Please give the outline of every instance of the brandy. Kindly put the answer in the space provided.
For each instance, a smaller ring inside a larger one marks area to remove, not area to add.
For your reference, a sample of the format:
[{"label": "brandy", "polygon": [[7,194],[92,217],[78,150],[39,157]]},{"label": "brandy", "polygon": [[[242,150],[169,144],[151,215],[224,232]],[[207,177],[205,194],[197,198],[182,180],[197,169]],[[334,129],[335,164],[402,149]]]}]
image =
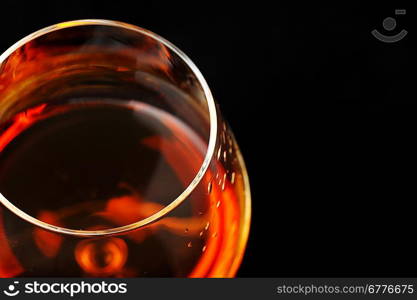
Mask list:
[{"label": "brandy", "polygon": [[[211,122],[197,77],[164,46],[145,36],[137,37],[139,30],[115,23],[110,24],[63,24],[59,30],[42,35],[13,52],[1,66],[0,85],[0,194],[9,205],[0,205],[0,277],[37,277],[46,276],[79,277],[138,277],[147,276],[170,277],[228,277],[234,275],[241,261],[247,238],[250,212],[248,183],[241,155],[227,124],[218,115],[215,149],[209,158]],[[110,233],[114,228],[124,228],[133,224],[141,224],[128,229]],[[187,197],[181,198],[188,189]]]}]

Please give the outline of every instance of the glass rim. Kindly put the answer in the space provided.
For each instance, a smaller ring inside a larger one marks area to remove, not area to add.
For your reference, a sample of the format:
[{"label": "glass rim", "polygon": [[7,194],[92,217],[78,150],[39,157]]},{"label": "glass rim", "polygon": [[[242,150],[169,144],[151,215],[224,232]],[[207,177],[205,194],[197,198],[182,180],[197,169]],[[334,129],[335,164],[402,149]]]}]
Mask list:
[{"label": "glass rim", "polygon": [[166,206],[154,214],[141,220],[127,225],[100,230],[80,230],[67,228],[54,225],[44,222],[28,214],[13,204],[0,193],[0,202],[8,209],[22,219],[34,225],[56,233],[84,237],[106,236],[119,234],[131,231],[153,223],[161,219],[185,201],[201,181],[207,171],[214,154],[217,138],[218,123],[216,106],[210,89],[205,79],[200,71],[187,55],[169,41],[155,33],[135,25],[122,22],[102,19],[82,19],[80,20],[68,21],[55,24],[36,31],[26,36],[15,43],[0,55],[0,65],[13,53],[18,49],[27,43],[41,36],[61,29],[73,27],[92,25],[100,25],[117,27],[131,30],[149,37],[164,45],[176,54],[190,69],[196,77],[202,88],[208,107],[210,126],[210,131],[206,154],[199,170],[189,185],[184,189],[182,193]]}]

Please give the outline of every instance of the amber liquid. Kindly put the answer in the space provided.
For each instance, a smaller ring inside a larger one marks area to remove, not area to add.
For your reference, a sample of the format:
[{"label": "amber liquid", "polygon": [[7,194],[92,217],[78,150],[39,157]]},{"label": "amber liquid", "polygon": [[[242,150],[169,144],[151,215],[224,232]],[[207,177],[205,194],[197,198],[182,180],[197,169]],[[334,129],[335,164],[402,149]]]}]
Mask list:
[{"label": "amber liquid", "polygon": [[[206,142],[186,124],[173,115],[143,102],[109,99],[77,99],[61,105],[40,104],[18,114],[0,129],[0,191],[10,201],[25,212],[47,223],[71,229],[91,230],[112,228],[136,222],[156,213],[178,197],[194,178],[203,162],[207,146]],[[175,214],[167,216],[152,225],[119,236],[92,238],[81,238],[49,232],[27,223],[0,205],[0,277],[33,276],[90,276],[107,277],[166,276],[207,276],[216,263],[221,274],[221,260],[230,260],[239,237],[232,227],[240,218],[235,189],[231,187],[239,174],[232,173],[223,178],[212,174],[213,182],[203,182],[193,196],[175,210]]]}]

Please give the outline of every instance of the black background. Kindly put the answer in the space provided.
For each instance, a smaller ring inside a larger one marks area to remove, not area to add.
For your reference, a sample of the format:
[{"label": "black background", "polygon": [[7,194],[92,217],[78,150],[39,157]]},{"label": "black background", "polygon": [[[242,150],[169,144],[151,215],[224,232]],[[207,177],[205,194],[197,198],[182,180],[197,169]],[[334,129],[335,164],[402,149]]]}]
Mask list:
[{"label": "black background", "polygon": [[[149,29],[168,39],[189,55],[205,76],[226,118],[232,126],[245,158],[251,180],[253,200],[253,217],[250,239],[244,261],[238,275],[243,277],[338,276],[416,276],[416,177],[416,73],[415,14],[410,8],[405,16],[394,16],[395,8],[408,8],[406,3],[397,2],[383,6],[378,3],[368,6],[338,3],[332,6],[306,5],[285,6],[278,2],[273,5],[260,2],[231,4],[208,1],[195,3],[127,1],[1,1],[1,26],[0,52],[22,37],[38,29],[62,21],[86,18],[99,18],[123,21]],[[405,28],[410,33],[401,41],[394,44],[382,43],[369,34],[374,28],[385,34],[393,34]],[[382,29],[382,20],[389,16],[397,18],[397,28],[391,33]]]}]

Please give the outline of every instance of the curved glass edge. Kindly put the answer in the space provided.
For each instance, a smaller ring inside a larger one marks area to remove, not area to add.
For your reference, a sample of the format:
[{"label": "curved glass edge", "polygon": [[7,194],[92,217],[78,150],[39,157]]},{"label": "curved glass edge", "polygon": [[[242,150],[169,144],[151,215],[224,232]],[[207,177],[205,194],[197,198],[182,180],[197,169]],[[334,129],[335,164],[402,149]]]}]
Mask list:
[{"label": "curved glass edge", "polygon": [[225,276],[230,278],[235,277],[238,270],[242,262],[246,249],[249,237],[252,213],[251,194],[249,179],[246,166],[238,144],[235,142],[236,153],[241,169],[243,181],[245,187],[244,192],[244,214],[241,220],[243,228],[242,227],[239,242],[239,253],[235,258],[231,266],[229,272]]},{"label": "curved glass edge", "polygon": [[174,45],[167,40],[152,32],[137,26],[121,22],[101,19],[87,19],[83,20],[77,20],[60,23],[47,27],[30,34],[17,42],[5,51],[0,57],[0,65],[16,50],[28,42],[48,33],[65,28],[78,26],[93,25],[100,25],[126,28],[148,36],[163,44],[180,57],[192,71],[198,80],[203,90],[206,99],[209,112],[210,124],[210,133],[207,151],[205,158],[200,169],[192,181],[179,196],[168,205],[153,215],[137,222],[123,226],[102,230],[76,230],[52,225],[39,220],[22,211],[8,200],[0,193],[0,202],[7,208],[15,214],[26,221],[34,225],[56,233],[84,237],[108,236],[115,235],[131,231],[153,223],[157,221],[176,208],[187,198],[201,181],[209,166],[213,156],[217,139],[217,132],[218,130],[216,106],[211,92],[206,81],[200,71],[187,55]]}]

